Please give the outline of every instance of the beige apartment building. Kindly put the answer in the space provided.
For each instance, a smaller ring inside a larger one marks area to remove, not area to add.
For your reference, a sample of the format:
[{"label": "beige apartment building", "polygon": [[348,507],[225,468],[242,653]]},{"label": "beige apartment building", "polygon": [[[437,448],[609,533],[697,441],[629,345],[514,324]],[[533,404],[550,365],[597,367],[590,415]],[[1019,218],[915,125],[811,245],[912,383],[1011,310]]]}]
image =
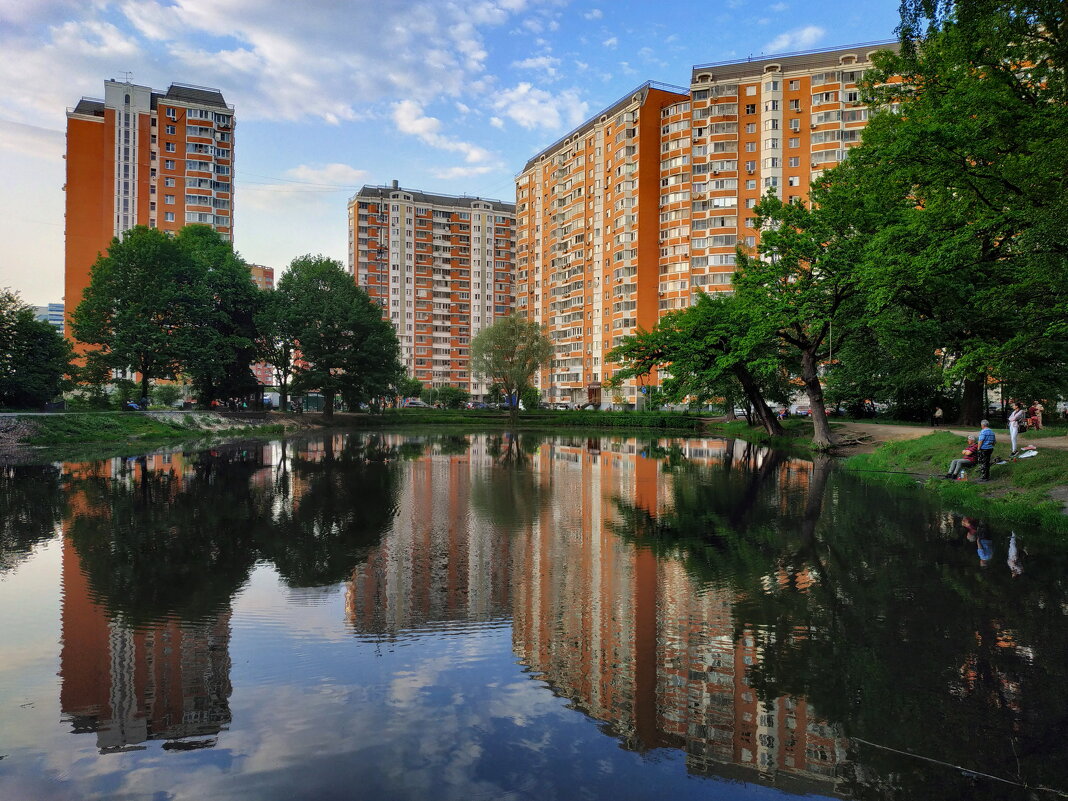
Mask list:
[{"label": "beige apartment building", "polygon": [[804,200],[811,180],[841,161],[848,149],[858,143],[869,112],[860,102],[858,83],[873,53],[892,43],[869,43],[840,48],[694,66],[689,90],[647,82],[529,160],[517,179],[516,310],[546,325],[555,346],[552,364],[538,379],[543,399],[555,405],[595,403],[641,406],[642,381],[630,381],[618,391],[601,390],[615,368],[604,359],[624,336],[652,328],[664,313],[690,305],[699,291],[729,291],[737,246],[755,247],[759,236],[751,209],[769,189],[787,200]]},{"label": "beige apartment building", "polygon": [[402,361],[409,374],[429,386],[453,385],[468,390],[474,398],[482,398],[489,387],[470,373],[470,338],[499,318],[511,314],[514,307],[513,284],[515,269],[515,204],[474,197],[434,194],[403,188],[394,180],[391,186],[365,186],[349,200],[349,270],[358,284],[382,305],[384,317],[392,322],[400,341]]}]

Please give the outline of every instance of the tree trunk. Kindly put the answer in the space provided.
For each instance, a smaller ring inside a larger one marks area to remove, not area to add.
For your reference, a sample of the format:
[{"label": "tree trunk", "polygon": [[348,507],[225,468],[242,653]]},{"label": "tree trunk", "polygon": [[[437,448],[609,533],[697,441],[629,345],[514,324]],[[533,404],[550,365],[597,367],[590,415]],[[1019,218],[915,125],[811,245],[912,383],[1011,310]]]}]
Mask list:
[{"label": "tree trunk", "polygon": [[140,405],[141,398],[148,398],[150,380],[147,374],[142,369],[141,376],[141,394],[137,401]]},{"label": "tree trunk", "polygon": [[333,420],[334,402],[335,392],[332,390],[327,391],[324,389],[323,394],[324,403],[322,415],[324,420]]},{"label": "tree trunk", "polygon": [[984,415],[983,404],[983,391],[986,375],[981,375],[976,378],[965,378],[963,385],[963,394],[960,413],[957,421],[959,425],[978,426]]},{"label": "tree trunk", "polygon": [[810,405],[814,428],[813,445],[817,450],[827,450],[832,446],[833,442],[824,402],[822,387],[819,380],[815,355],[811,350],[803,350],[802,355],[802,378]]},{"label": "tree trunk", "polygon": [[785,432],[781,424],[764,401],[758,385],[750,372],[742,365],[735,365],[734,371],[750,403],[766,432],[771,436],[784,436]]},{"label": "tree trunk", "polygon": [[287,382],[279,378],[279,410],[285,411],[288,403],[288,387]]}]

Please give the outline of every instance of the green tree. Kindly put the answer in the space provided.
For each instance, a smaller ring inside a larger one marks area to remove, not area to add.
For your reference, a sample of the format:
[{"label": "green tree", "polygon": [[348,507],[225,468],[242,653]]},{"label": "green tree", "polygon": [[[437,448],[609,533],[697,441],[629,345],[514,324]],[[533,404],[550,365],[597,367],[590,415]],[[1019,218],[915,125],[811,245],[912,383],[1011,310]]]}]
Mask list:
[{"label": "green tree", "polygon": [[293,321],[290,316],[287,296],[275,290],[266,290],[263,294],[255,319],[259,357],[273,368],[276,385],[279,391],[279,408],[285,410],[288,404],[289,389],[294,375],[295,345],[296,340],[293,330]]},{"label": "green tree", "polygon": [[863,145],[851,152],[855,178],[866,197],[882,199],[893,211],[872,238],[881,259],[870,264],[870,297],[910,313],[912,329],[942,352],[948,379],[962,383],[961,423],[977,423],[988,377],[1034,386],[1045,372],[1063,373],[1068,333],[1068,144],[1063,132],[1068,121],[1068,10],[1062,2],[1022,2],[907,0],[902,5],[902,52],[880,54],[866,77],[870,102],[882,110],[865,129]]},{"label": "green tree", "polygon": [[667,401],[680,402],[688,398],[703,403],[724,398],[732,411],[736,400],[743,396],[765,430],[773,436],[782,435],[784,430],[764,398],[769,394],[785,401],[786,389],[780,354],[769,345],[770,337],[762,342],[748,333],[755,323],[748,315],[748,308],[731,295],[702,293],[692,307],[665,315],[651,332],[642,331],[628,337],[607,356],[609,360],[621,362],[624,367],[613,376],[613,386],[630,377],[648,376],[655,370],[665,371],[661,389]]},{"label": "green tree", "polygon": [[[525,386],[530,385],[536,372],[550,361],[552,353],[551,342],[539,324],[518,314],[500,319],[477,334],[471,342],[471,370],[491,382],[498,383],[507,398],[517,401],[520,390]],[[510,418],[514,425],[518,418],[518,403],[513,401],[510,405]]]},{"label": "green tree", "polygon": [[201,407],[207,407],[212,400],[242,397],[258,392],[259,386],[250,369],[257,354],[256,317],[262,303],[262,294],[253,281],[248,265],[235,253],[231,244],[207,225],[188,225],[177,234],[176,242],[193,265],[198,281],[198,311],[193,322],[193,333],[188,338],[189,347],[182,360],[182,372],[189,378]]},{"label": "green tree", "polygon": [[381,307],[356,285],[338,261],[322,256],[305,255],[294,260],[278,285],[279,294],[287,305],[288,324],[301,355],[296,370],[295,388],[302,391],[319,390],[324,396],[324,418],[332,417],[335,397],[342,396],[350,408],[390,394],[403,372],[399,360],[399,344],[392,325],[383,319]]},{"label": "green tree", "polygon": [[438,387],[428,387],[423,389],[420,396],[425,402],[432,404],[438,404],[450,409],[459,409],[466,403],[470,396],[467,390],[450,385],[445,385]]},{"label": "green tree", "polygon": [[175,239],[159,230],[138,226],[113,239],[106,254],[99,257],[91,269],[90,283],[72,316],[72,332],[79,342],[98,347],[89,351],[87,358],[91,369],[131,369],[140,374],[142,396],[148,396],[151,379],[174,377],[180,372],[187,356],[194,347],[197,319],[203,307],[200,298],[202,284],[198,270]]},{"label": "green tree", "polygon": [[835,180],[812,186],[812,207],[784,202],[770,193],[755,208],[757,223],[763,230],[756,255],[739,249],[734,285],[737,300],[753,323],[748,335],[757,344],[772,336],[800,359],[800,377],[810,404],[814,428],[813,445],[821,450],[832,446],[832,438],[826,414],[820,374],[821,365],[829,358],[832,332],[840,346],[865,322],[861,301],[861,277],[868,238],[862,234],[875,224],[871,217],[876,213],[852,187],[850,162],[840,168]]},{"label": "green tree", "polygon": [[23,408],[38,407],[54,399],[65,385],[65,376],[71,372],[71,349],[60,333],[48,322],[37,320],[33,309],[22,302],[17,293],[4,288],[0,293],[0,406]]},{"label": "green tree", "polygon": [[397,387],[397,395],[402,398],[420,398],[423,391],[423,383],[414,377],[404,376],[398,380]]}]

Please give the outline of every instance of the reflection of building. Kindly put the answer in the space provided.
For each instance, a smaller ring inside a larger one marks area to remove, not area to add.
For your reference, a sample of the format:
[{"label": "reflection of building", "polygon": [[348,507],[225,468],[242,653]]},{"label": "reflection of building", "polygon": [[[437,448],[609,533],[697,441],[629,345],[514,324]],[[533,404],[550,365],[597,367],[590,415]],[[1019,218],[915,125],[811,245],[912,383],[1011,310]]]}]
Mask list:
[{"label": "reflection of building", "polygon": [[152,740],[167,740],[166,748],[194,748],[213,744],[213,740],[187,740],[215,735],[230,722],[230,612],[226,612],[207,622],[187,623],[171,620],[138,630],[108,616],[106,609],[93,599],[77,553],[69,539],[64,541],[63,562],[62,645],[60,664],[62,714],[71,717],[75,733],[95,731],[101,751],[120,750]]},{"label": "reflection of building", "polygon": [[[632,443],[590,441],[583,446],[544,448],[542,470],[552,471],[556,497],[513,558],[522,579],[514,589],[514,646],[524,662],[589,715],[606,723],[629,746],[640,750],[671,745],[686,750],[690,771],[772,780],[801,789],[831,791],[843,744],[822,720],[813,719],[805,701],[784,697],[763,705],[746,680],[747,669],[761,659],[760,643],[767,634],[739,627],[732,614],[733,593],[719,589],[699,590],[679,560],[655,557],[651,550],[624,543],[611,529],[616,498],[652,513],[661,512],[670,499],[671,475],[660,471],[661,462],[643,457]],[[706,463],[741,459],[746,447],[716,440],[690,441],[685,446]],[[807,484],[806,465],[798,461],[777,465],[773,480],[786,490]],[[748,467],[759,469],[759,454]]]},{"label": "reflection of building", "polygon": [[[472,526],[470,502],[473,482],[486,462],[478,444],[458,455],[433,454],[412,463],[390,532],[354,572],[345,597],[348,619],[359,633],[392,636],[403,630],[446,620],[483,621],[506,618],[510,610],[509,540],[489,526]],[[403,438],[386,437],[387,444],[402,445]]]}]

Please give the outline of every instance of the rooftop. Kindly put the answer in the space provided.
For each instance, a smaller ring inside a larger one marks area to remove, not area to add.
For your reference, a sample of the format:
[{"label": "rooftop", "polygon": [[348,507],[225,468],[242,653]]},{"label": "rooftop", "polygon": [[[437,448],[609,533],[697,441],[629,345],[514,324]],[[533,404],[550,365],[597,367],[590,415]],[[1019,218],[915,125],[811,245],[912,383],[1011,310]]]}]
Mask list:
[{"label": "rooftop", "polygon": [[362,198],[388,199],[394,192],[401,192],[411,196],[414,202],[432,205],[471,208],[475,202],[488,203],[494,211],[499,211],[511,214],[515,213],[515,204],[499,200],[475,196],[432,193],[409,189],[398,185],[380,186],[365,185],[350,199],[350,203]]},{"label": "rooftop", "polygon": [[710,73],[713,81],[762,74],[766,66],[773,64],[779,65],[783,71],[813,69],[824,67],[841,66],[840,60],[843,56],[854,55],[860,60],[866,60],[871,51],[897,49],[898,43],[897,39],[890,39],[802,51],[787,52],[732,60],[695,65],[692,69],[692,80],[702,73]]}]

